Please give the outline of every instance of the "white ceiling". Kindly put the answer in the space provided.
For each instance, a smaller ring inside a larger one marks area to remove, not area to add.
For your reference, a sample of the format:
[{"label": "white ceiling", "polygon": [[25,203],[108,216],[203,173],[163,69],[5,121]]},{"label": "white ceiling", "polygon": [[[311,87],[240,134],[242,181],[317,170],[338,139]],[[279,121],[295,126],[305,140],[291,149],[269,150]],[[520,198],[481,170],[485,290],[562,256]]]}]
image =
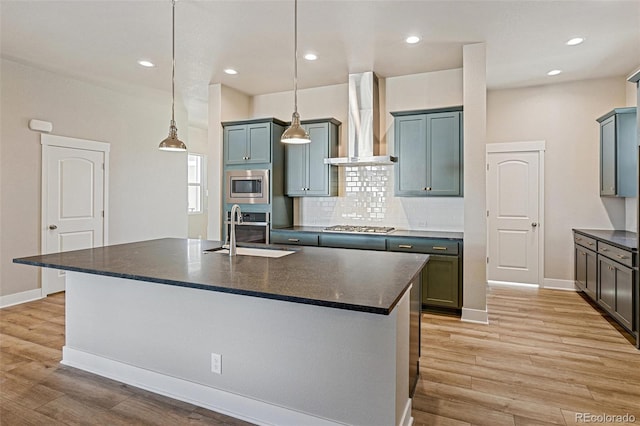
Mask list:
[{"label": "white ceiling", "polygon": [[[347,82],[348,73],[374,70],[381,78],[462,67],[462,45],[485,41],[487,48],[487,83],[489,88],[507,88],[629,74],[640,65],[640,0],[571,1],[567,0],[431,1],[298,0],[299,55],[312,51],[320,57],[314,63],[299,59],[299,89]],[[3,57],[99,83],[169,91],[171,87],[171,0],[106,1],[84,0],[68,1],[0,0],[1,53]],[[293,75],[293,0],[215,0],[203,1],[181,0],[176,3],[176,92],[189,108],[191,116],[203,118],[194,108],[206,103],[209,83],[221,83],[251,95],[291,90]],[[402,40],[412,33],[424,39],[417,45],[408,45]],[[572,47],[564,43],[573,36],[586,37],[584,44]],[[147,70],[136,63],[141,57],[155,62],[158,66]],[[222,71],[229,66],[238,70],[239,75],[229,76]],[[552,69],[562,69],[563,73],[552,78],[545,74]]]}]

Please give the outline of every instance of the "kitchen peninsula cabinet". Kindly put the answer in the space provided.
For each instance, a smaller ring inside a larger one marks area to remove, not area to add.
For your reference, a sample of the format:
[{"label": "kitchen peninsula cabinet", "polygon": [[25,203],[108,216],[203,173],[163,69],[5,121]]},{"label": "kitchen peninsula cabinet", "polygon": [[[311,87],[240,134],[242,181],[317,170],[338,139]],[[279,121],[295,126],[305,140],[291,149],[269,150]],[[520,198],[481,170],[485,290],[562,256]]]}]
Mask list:
[{"label": "kitchen peninsula cabinet", "polygon": [[223,124],[224,155],[224,161],[225,165],[240,165],[263,164],[272,162],[272,151],[274,142],[279,142],[280,137],[284,130],[286,123],[276,119],[271,118],[221,123]]},{"label": "kitchen peninsula cabinet", "polygon": [[[257,424],[288,425],[405,425],[413,423],[411,398],[419,376],[420,335],[419,278],[429,256],[412,253],[395,253],[300,247],[281,257],[220,254],[221,241],[168,238],[16,259],[16,263],[66,270],[66,324],[61,363],[245,419]],[[281,250],[269,245],[261,247],[263,251]],[[211,363],[216,354],[222,363]],[[356,270],[360,279],[352,279]]]},{"label": "kitchen peninsula cabinet", "polygon": [[636,234],[624,231],[582,230],[574,230],[575,254],[575,283],[577,288],[581,290],[624,328],[636,338],[636,346],[640,347],[638,316],[639,304],[639,284],[634,270],[638,265]]},{"label": "kitchen peninsula cabinet", "polygon": [[334,119],[323,119],[319,120],[308,120],[301,123],[303,128],[308,132],[311,142],[307,144],[286,144],[286,179],[285,186],[286,194],[291,197],[316,196],[336,196],[338,191],[338,171],[336,166],[324,164],[324,159],[338,156],[339,127],[341,123]]},{"label": "kitchen peninsula cabinet", "polygon": [[637,193],[636,169],[637,165],[637,151],[638,147],[636,129],[636,107],[617,108],[597,119],[600,124],[600,196],[635,197]]},{"label": "kitchen peninsula cabinet", "polygon": [[462,164],[463,152],[462,107],[435,110],[399,112],[391,113],[394,117],[394,129],[395,150],[394,154],[399,159],[396,167],[395,196],[462,196],[462,177],[463,169]]}]

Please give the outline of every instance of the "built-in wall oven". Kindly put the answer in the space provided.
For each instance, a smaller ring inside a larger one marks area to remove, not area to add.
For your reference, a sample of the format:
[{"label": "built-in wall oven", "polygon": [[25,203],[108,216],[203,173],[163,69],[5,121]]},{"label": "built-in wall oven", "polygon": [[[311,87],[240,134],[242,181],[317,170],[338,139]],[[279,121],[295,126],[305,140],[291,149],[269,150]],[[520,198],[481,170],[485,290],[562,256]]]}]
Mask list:
[{"label": "built-in wall oven", "polygon": [[[262,243],[269,244],[270,224],[270,218],[269,213],[262,213],[242,212],[242,223],[236,223],[236,242]],[[230,212],[227,210],[225,223],[226,233],[226,237],[227,243],[230,233]]]},{"label": "built-in wall oven", "polygon": [[265,169],[257,170],[253,170],[227,170],[225,177],[225,186],[226,202],[230,204],[269,204],[269,170]]}]

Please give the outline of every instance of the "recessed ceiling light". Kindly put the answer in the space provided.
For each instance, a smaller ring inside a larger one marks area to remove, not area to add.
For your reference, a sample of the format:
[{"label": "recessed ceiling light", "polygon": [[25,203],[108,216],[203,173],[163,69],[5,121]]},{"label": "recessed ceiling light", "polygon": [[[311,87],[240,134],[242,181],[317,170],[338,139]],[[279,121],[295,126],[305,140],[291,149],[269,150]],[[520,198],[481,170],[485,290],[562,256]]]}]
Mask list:
[{"label": "recessed ceiling light", "polygon": [[547,73],[547,75],[552,76],[554,76],[559,74],[563,71],[555,69],[557,70],[552,70]]},{"label": "recessed ceiling light", "polygon": [[239,73],[234,69],[229,68],[224,70],[225,73],[231,75],[235,75]]},{"label": "recessed ceiling light", "polygon": [[567,41],[566,44],[570,46],[574,46],[582,43],[583,41],[584,43],[584,38],[580,37],[576,37]]},{"label": "recessed ceiling light", "polygon": [[317,55],[316,55],[312,53],[308,53],[304,55],[304,59],[311,61],[313,61],[317,59]]},{"label": "recessed ceiling light", "polygon": [[143,67],[152,68],[150,67],[155,67],[155,64],[147,60],[140,60],[136,62]]},{"label": "recessed ceiling light", "polygon": [[417,36],[410,36],[405,39],[406,43],[413,44],[418,43],[420,40],[421,39]]}]

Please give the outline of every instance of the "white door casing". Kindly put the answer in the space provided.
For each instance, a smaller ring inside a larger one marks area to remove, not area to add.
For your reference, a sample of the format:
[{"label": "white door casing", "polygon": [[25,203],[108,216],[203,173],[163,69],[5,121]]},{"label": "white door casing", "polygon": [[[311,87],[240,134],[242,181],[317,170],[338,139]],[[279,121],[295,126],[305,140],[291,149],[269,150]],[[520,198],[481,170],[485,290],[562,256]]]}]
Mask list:
[{"label": "white door casing", "polygon": [[521,143],[487,144],[487,250],[488,254],[487,279],[489,283],[501,283],[543,285],[544,265],[543,246],[544,237],[543,226],[543,198],[544,142],[519,142]]},{"label": "white door casing", "polygon": [[[41,135],[42,151],[42,252],[46,254],[101,246],[107,244],[107,222],[108,166],[109,144],[100,142],[50,135]],[[42,296],[65,290],[64,272],[44,267],[42,274]]]}]

